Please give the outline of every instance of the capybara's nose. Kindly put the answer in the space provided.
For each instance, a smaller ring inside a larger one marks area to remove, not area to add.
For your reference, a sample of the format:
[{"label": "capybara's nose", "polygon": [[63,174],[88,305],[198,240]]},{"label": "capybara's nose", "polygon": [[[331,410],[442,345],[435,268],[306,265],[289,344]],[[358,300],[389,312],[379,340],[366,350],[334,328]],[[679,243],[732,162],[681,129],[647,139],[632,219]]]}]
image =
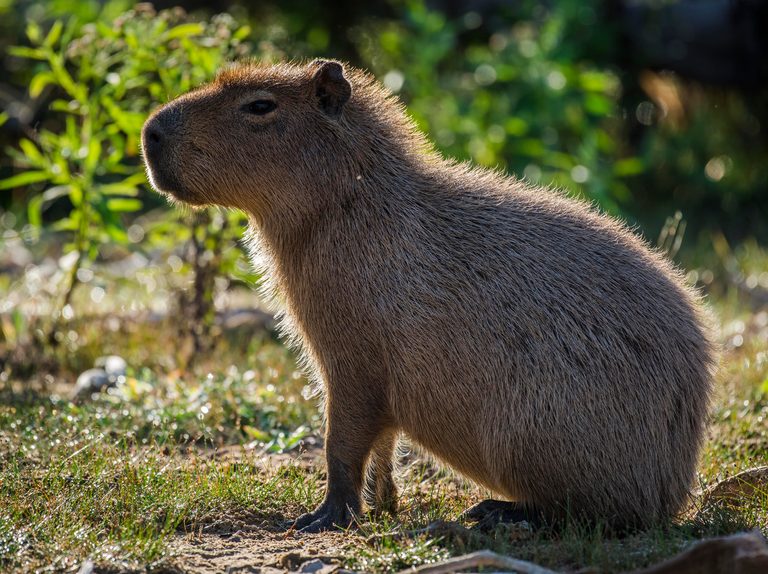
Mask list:
[{"label": "capybara's nose", "polygon": [[151,146],[157,146],[162,145],[162,141],[164,137],[162,131],[158,125],[151,121],[145,130],[145,138],[147,143]]},{"label": "capybara's nose", "polygon": [[156,114],[149,120],[145,123],[142,136],[144,152],[150,160],[159,158],[158,157],[168,145],[168,144],[177,134],[180,124],[180,115],[176,109],[172,107],[167,107]]},{"label": "capybara's nose", "polygon": [[142,145],[146,158],[150,161],[156,161],[160,156],[166,139],[166,135],[162,125],[158,120],[159,116],[155,116],[146,123],[143,129],[142,140]]}]

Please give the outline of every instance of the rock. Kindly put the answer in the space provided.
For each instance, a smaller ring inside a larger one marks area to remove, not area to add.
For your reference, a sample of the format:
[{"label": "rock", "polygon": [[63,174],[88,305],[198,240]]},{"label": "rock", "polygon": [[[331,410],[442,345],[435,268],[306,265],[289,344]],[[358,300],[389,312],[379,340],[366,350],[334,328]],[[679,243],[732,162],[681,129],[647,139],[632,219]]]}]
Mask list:
[{"label": "rock", "polygon": [[297,568],[300,563],[301,559],[301,554],[294,552],[288,552],[280,557],[279,562],[280,567],[289,570],[293,570]]},{"label": "rock", "polygon": [[111,381],[106,371],[100,368],[93,368],[85,371],[79,375],[73,393],[73,398],[87,398],[92,394],[104,390],[109,387],[114,385],[114,381]]},{"label": "rock", "polygon": [[768,572],[768,546],[759,531],[742,533],[730,536],[703,540],[693,545],[685,551],[659,564],[635,572],[632,574],[762,574]]},{"label": "rock", "polygon": [[112,382],[117,382],[118,377],[125,377],[127,370],[127,362],[121,357],[117,355],[111,355],[98,358],[96,361],[94,366],[103,368]]},{"label": "rock", "polygon": [[94,393],[100,392],[115,386],[119,383],[124,382],[127,370],[127,362],[121,357],[117,355],[109,355],[98,358],[95,362],[95,368],[89,369],[80,374],[78,378],[72,394],[73,399],[82,399],[90,397]]},{"label": "rock", "polygon": [[303,563],[298,571],[303,574],[330,574],[339,569],[339,565],[332,565],[324,563],[321,559],[314,559]]}]

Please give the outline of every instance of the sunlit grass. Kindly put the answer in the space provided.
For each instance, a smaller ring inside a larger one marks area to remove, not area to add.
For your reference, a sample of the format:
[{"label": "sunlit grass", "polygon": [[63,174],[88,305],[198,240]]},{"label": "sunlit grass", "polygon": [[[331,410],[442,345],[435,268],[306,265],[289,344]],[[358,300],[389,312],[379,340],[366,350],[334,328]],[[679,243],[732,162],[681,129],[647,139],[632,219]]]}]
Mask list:
[{"label": "sunlit grass", "polygon": [[142,448],[129,438],[113,438],[100,432],[92,433],[81,418],[52,416],[46,421],[39,418],[40,409],[21,407],[13,415],[19,420],[40,425],[33,433],[25,432],[18,451],[4,456],[0,499],[0,568],[16,568],[25,571],[59,560],[68,560],[70,566],[89,557],[94,561],[127,567],[151,564],[162,558],[168,538],[177,531],[198,528],[219,519],[221,515],[240,515],[250,522],[269,521],[308,506],[317,499],[316,478],[288,465],[271,471],[259,463],[255,453],[245,453],[237,460],[226,462],[217,461],[194,449],[182,449],[173,444],[152,442]]},{"label": "sunlit grass", "polygon": [[[148,325],[128,324],[116,334],[104,333],[96,323],[77,324],[77,346],[72,363],[62,363],[61,374],[36,382],[34,393],[24,379],[2,381],[0,413],[0,570],[22,572],[37,569],[76,570],[85,559],[114,569],[151,568],[179,562],[168,550],[178,533],[202,531],[226,520],[272,530],[320,502],[324,488],[320,449],[316,447],[322,424],[316,403],[291,354],[267,332],[244,337],[242,332],[224,334],[211,356],[184,373],[173,365],[173,325],[168,321]],[[612,536],[602,527],[572,522],[557,530],[501,526],[490,532],[467,531],[454,523],[463,509],[486,494],[419,456],[411,453],[400,471],[401,495],[398,515],[362,516],[343,561],[346,566],[366,571],[389,572],[485,548],[566,571],[588,567],[610,572],[639,568],[673,554],[699,538],[765,527],[768,522],[768,491],[757,488],[748,499],[693,509],[673,525],[621,537]],[[701,491],[745,469],[768,464],[768,316],[726,290],[713,301],[720,322],[723,353],[709,435],[700,465],[699,486]],[[77,371],[100,353],[120,353],[129,360],[127,378],[109,391],[72,403],[69,393]],[[315,453],[313,465],[294,460],[304,445]]]}]

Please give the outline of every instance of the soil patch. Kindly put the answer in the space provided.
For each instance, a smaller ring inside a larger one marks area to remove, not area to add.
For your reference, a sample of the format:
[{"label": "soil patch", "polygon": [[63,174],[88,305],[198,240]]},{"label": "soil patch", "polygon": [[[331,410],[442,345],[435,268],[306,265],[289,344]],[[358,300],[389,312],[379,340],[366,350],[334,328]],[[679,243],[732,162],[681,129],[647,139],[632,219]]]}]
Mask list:
[{"label": "soil patch", "polygon": [[233,573],[264,573],[297,571],[309,574],[329,574],[340,569],[348,547],[356,541],[362,543],[359,537],[349,533],[337,532],[306,534],[275,532],[262,528],[251,527],[225,534],[201,532],[176,535],[170,545],[173,565],[183,571],[193,574],[220,572]]}]

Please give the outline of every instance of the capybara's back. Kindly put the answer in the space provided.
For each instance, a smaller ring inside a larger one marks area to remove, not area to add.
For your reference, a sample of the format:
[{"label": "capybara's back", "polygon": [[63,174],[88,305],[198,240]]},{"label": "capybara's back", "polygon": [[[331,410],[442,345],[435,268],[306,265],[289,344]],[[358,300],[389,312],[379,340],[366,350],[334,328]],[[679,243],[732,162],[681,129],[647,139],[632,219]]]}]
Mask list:
[{"label": "capybara's back", "polygon": [[253,250],[270,288],[283,304],[285,333],[300,347],[325,395],[328,490],[321,506],[297,520],[297,527],[311,532],[348,523],[358,510],[367,468],[374,504],[391,507],[396,491],[392,477],[392,455],[397,436],[402,432],[478,483],[547,516],[585,516],[620,526],[647,525],[680,511],[693,480],[707,413],[715,357],[697,297],[670,264],[619,223],[581,202],[500,174],[443,159],[428,145],[394,98],[368,75],[335,62],[317,61],[306,65],[242,66],[225,71],[213,83],[171,102],[152,116],[143,129],[143,145],[153,186],[195,206],[212,202],[245,210],[250,217]]}]

